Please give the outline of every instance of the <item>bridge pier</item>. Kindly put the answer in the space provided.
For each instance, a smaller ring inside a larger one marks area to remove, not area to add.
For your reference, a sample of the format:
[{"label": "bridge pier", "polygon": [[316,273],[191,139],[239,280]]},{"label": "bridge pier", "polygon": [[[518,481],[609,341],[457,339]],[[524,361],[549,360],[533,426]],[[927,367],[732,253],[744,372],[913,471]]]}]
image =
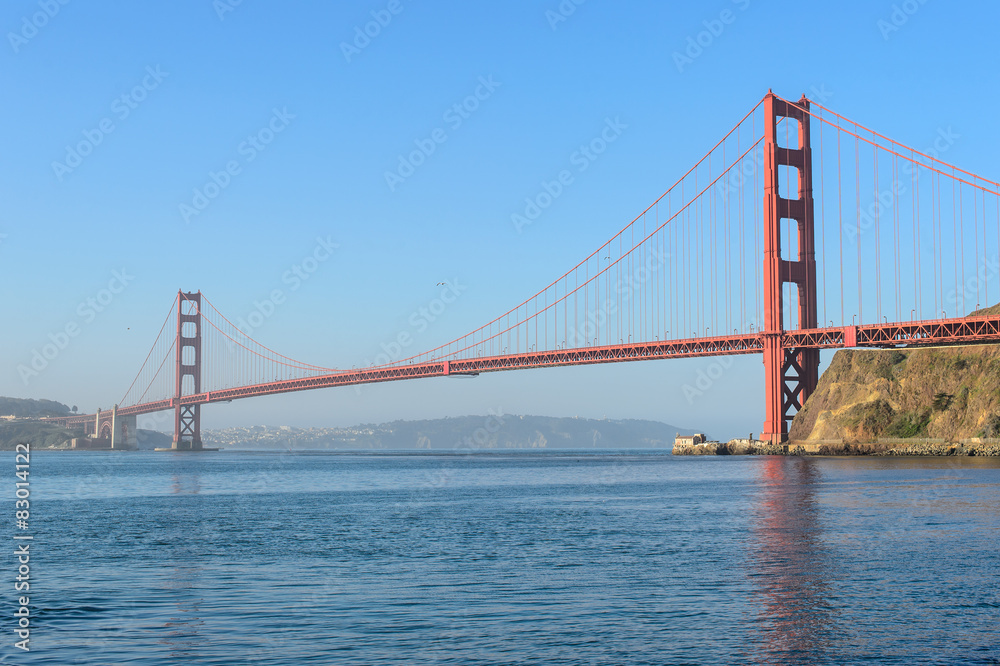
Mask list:
[{"label": "bridge pier", "polygon": [[202,444],[200,436],[200,404],[182,404],[181,400],[183,396],[201,393],[201,361],[202,347],[201,292],[185,293],[179,290],[177,299],[176,370],[175,394],[172,402],[174,409],[174,436],[171,449],[178,450],[202,450]]},{"label": "bridge pier", "polygon": [[115,405],[112,410],[111,427],[111,449],[119,449],[134,450],[138,448],[137,435],[137,419],[135,415],[125,416],[118,414],[118,405]]},{"label": "bridge pier", "polygon": [[92,445],[102,447],[108,447],[112,449],[133,450],[137,448],[137,420],[135,415],[118,415],[118,404],[110,410],[103,410],[98,409],[91,424],[83,424],[84,433],[92,440],[101,440]]},{"label": "bridge pier", "polygon": [[[790,421],[815,389],[818,378],[819,352],[815,349],[798,349],[784,344],[784,284],[795,284],[797,288],[797,330],[817,328],[817,297],[812,180],[809,103],[805,96],[796,104],[787,103],[769,92],[764,101],[765,112],[764,277],[764,322],[765,420],[761,439],[773,442],[786,442]],[[797,252],[795,256],[782,257],[781,236],[783,220],[797,225]],[[778,124],[781,119],[797,120],[799,130],[791,136],[790,146],[780,147],[778,141]],[[797,171],[797,176],[787,175],[786,184],[797,184],[797,198],[787,198],[780,181],[779,167]]]}]

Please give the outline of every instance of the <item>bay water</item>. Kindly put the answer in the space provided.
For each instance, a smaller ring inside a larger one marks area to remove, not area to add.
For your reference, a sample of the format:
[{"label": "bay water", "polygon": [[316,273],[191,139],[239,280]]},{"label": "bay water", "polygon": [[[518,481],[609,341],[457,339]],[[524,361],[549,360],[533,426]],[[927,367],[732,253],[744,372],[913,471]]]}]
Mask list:
[{"label": "bay water", "polygon": [[[31,452],[28,528],[15,528],[15,460],[7,454],[7,556],[0,558],[0,664],[460,664],[1000,664],[1000,460],[972,458],[675,457],[661,450],[475,452]],[[30,596],[30,652],[16,648],[18,596]],[[15,592],[18,546],[30,542],[30,592]]]}]

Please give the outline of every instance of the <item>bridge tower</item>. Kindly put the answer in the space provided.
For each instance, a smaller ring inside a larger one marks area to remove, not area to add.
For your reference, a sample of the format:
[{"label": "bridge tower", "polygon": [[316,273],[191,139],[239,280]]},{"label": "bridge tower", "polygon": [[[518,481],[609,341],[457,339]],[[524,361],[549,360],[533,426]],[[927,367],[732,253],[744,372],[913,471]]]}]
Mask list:
[{"label": "bridge tower", "polygon": [[[202,346],[201,291],[188,293],[179,291],[177,300],[176,375],[175,395],[172,401],[175,413],[175,428],[172,448],[178,450],[200,450],[202,446],[200,435],[200,404],[181,404],[181,398],[185,395],[197,394],[201,392],[201,366]],[[188,377],[193,380],[185,392],[185,380]]]},{"label": "bridge tower", "polygon": [[[777,443],[787,441],[789,422],[815,389],[818,379],[819,350],[786,347],[783,341],[784,318],[783,287],[789,283],[797,285],[797,319],[791,322],[797,329],[813,329],[817,327],[817,296],[814,227],[814,213],[809,103],[805,96],[796,104],[786,102],[769,92],[764,101],[765,116],[764,275],[764,322],[765,420],[761,439]],[[778,145],[787,132],[778,128],[782,119],[797,120],[797,131],[787,127],[788,146]],[[797,242],[790,241],[787,256],[782,257],[782,233],[784,226],[788,240],[794,228]]]}]

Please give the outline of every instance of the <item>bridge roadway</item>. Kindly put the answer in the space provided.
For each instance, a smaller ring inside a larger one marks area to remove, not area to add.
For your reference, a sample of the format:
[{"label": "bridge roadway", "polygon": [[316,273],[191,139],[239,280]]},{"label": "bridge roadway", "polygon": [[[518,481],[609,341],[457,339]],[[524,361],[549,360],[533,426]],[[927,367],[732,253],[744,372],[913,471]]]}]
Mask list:
[{"label": "bridge roadway", "polygon": [[[410,379],[458,375],[476,375],[482,372],[661,359],[763,353],[763,342],[768,333],[737,334],[732,335],[600,346],[408,364],[385,365],[311,377],[203,392],[181,397],[119,407],[118,414],[122,416],[136,415],[172,409],[177,405],[207,404],[296,391]],[[982,344],[1000,343],[1000,315],[948,319],[821,328],[780,332],[784,347],[821,349],[862,347],[879,348]],[[71,425],[79,425],[93,421],[95,414],[45,419]]]}]

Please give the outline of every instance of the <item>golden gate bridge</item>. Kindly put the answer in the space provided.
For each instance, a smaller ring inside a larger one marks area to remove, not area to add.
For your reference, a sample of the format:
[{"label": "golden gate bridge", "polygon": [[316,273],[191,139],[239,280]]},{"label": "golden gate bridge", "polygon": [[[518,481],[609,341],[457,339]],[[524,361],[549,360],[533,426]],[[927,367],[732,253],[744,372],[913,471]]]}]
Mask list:
[{"label": "golden gate bridge", "polygon": [[269,349],[244,333],[201,293],[179,291],[139,372],[114,409],[52,419],[105,437],[134,438],[136,415],[169,410],[174,412],[174,449],[201,449],[200,420],[202,405],[287,392],[390,381],[532,368],[724,355],[762,354],[764,367],[765,417],[761,439],[785,442],[791,420],[817,386],[820,349],[995,343],[1000,341],[1000,316],[978,312],[1000,293],[1000,185],[897,142],[805,98],[792,102],[770,92],[662,195],[598,249],[535,294],[488,323],[448,343],[409,358],[359,369],[345,370],[304,363]]}]

